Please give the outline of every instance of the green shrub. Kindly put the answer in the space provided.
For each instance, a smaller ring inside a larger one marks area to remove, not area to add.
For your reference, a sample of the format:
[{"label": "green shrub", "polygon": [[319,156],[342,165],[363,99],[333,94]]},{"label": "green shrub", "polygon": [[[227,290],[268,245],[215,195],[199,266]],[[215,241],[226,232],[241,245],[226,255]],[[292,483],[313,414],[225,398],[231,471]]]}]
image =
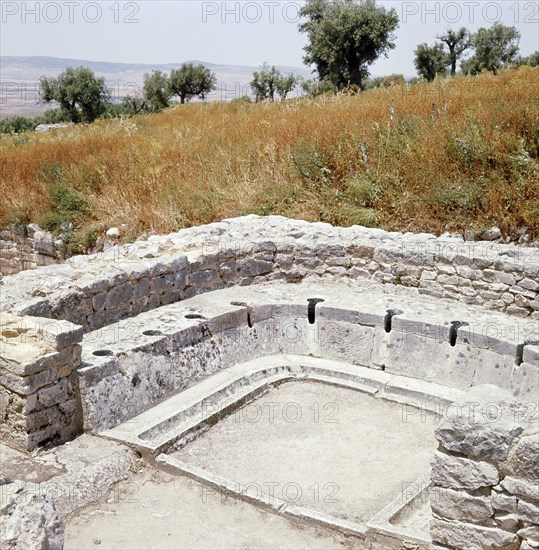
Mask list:
[{"label": "green shrub", "polygon": [[511,161],[516,170],[520,172],[531,173],[537,172],[538,167],[537,163],[526,149],[525,144],[522,138],[520,142],[520,146],[510,157]]},{"label": "green shrub", "polygon": [[328,183],[331,170],[329,169],[326,157],[324,153],[318,149],[316,145],[306,140],[301,140],[296,146],[293,156],[294,163],[299,173],[304,180],[315,183]]},{"label": "green shrub", "polygon": [[60,108],[50,109],[45,110],[42,114],[35,119],[36,123],[36,127],[39,124],[51,124],[66,123],[71,121],[70,115],[64,110]]},{"label": "green shrub", "polygon": [[61,165],[57,163],[46,163],[41,167],[40,171],[40,175],[45,182],[50,183],[55,183],[64,182],[65,178],[64,177],[63,170]]},{"label": "green shrub", "polygon": [[30,223],[30,217],[28,209],[26,206],[13,206],[7,211],[6,217],[8,224],[22,225],[26,225]]},{"label": "green shrub", "polygon": [[37,125],[34,119],[21,116],[12,116],[0,121],[0,132],[7,134],[16,134],[34,130]]},{"label": "green shrub", "polygon": [[0,122],[0,133],[12,134],[16,134],[30,131],[34,131],[37,126],[41,124],[54,124],[68,122],[70,121],[69,113],[59,108],[57,109],[49,109],[45,111],[39,116],[32,118],[20,116],[16,116],[8,117]]},{"label": "green shrub", "polygon": [[366,227],[378,227],[380,222],[380,218],[379,213],[375,210],[371,208],[355,207],[348,207],[343,214],[345,214],[347,223],[351,225],[358,225]]},{"label": "green shrub", "polygon": [[107,119],[127,118],[133,116],[133,110],[126,101],[121,103],[111,103],[106,105],[104,113],[102,114],[100,118]]},{"label": "green shrub", "polygon": [[472,211],[481,204],[482,191],[481,187],[473,182],[469,182],[464,185],[449,181],[439,182],[434,189],[430,198],[436,203],[448,211],[458,211],[465,213]]},{"label": "green shrub", "polygon": [[462,136],[454,139],[450,148],[449,153],[452,158],[461,164],[473,168],[479,168],[485,165],[491,159],[491,153],[489,145],[485,140],[479,127],[475,124],[471,124],[466,133]]},{"label": "green shrub", "polygon": [[79,221],[90,213],[91,202],[89,197],[80,192],[75,190],[63,182],[51,183],[48,190],[52,209],[41,216],[40,225],[46,229],[53,232],[64,231],[69,231],[75,223]]},{"label": "green shrub", "polygon": [[354,176],[346,183],[347,191],[347,196],[354,202],[364,207],[370,208],[382,196],[382,189],[380,185],[369,180],[368,178],[359,176]]},{"label": "green shrub", "polygon": [[238,103],[242,104],[247,103],[253,103],[253,100],[247,95],[245,95],[240,97],[232,99],[231,103]]},{"label": "green shrub", "polygon": [[64,233],[62,237],[62,244],[60,247],[60,253],[66,258],[74,255],[87,253],[94,247],[98,237],[97,230],[93,227],[89,227],[76,230],[70,230]]}]

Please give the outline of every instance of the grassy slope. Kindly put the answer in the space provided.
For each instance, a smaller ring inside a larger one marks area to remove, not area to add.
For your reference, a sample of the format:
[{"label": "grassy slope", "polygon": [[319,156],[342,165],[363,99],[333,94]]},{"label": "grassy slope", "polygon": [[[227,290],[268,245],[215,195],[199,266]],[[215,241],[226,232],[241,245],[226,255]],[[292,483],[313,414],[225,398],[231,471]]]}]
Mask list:
[{"label": "grassy slope", "polygon": [[278,104],[195,104],[175,108],[161,114],[122,121],[103,121],[46,134],[1,137],[0,226],[27,208],[30,220],[38,222],[51,209],[50,188],[55,184],[72,187],[88,198],[91,210],[76,221],[83,231],[92,226],[100,231],[114,225],[128,224],[132,238],[144,231],[168,232],[182,227],[249,213],[276,214],[343,225],[377,225],[386,229],[435,232],[497,225],[510,235],[527,225],[534,236],[539,236],[539,68],[524,67],[517,71],[506,71],[497,76],[486,75],[373,91],[356,96],[323,97],[312,100],[293,100]]}]

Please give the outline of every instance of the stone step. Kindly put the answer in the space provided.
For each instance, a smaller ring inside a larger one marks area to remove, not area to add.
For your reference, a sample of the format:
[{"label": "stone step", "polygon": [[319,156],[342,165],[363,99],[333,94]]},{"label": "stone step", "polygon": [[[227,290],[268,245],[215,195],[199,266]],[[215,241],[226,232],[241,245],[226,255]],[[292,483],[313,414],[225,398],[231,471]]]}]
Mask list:
[{"label": "stone step", "polygon": [[414,414],[413,409],[423,409],[443,414],[446,408],[462,397],[463,391],[426,381],[404,377],[342,362],[319,358],[281,354],[262,357],[239,364],[217,373],[196,385],[179,393],[137,416],[111,429],[100,432],[101,436],[128,444],[147,456],[155,456],[172,447],[180,448],[216,422],[271,390],[275,386],[291,380],[308,380],[343,387],[407,405],[402,414]]}]

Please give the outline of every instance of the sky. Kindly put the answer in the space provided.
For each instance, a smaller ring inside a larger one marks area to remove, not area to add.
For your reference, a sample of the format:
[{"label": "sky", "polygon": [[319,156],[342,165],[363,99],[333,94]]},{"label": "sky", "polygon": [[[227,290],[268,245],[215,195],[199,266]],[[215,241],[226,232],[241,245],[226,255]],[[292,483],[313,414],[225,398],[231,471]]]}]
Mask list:
[{"label": "sky", "polygon": [[[298,30],[298,11],[304,2],[283,0],[204,1],[200,0],[86,1],[18,1],[0,0],[1,16],[0,54],[6,56],[47,56],[98,61],[157,64],[198,60],[217,64],[258,66],[266,61],[271,64],[301,67],[303,63],[303,48],[307,39]],[[432,43],[437,35],[446,29],[464,26],[472,30],[490,26],[497,21],[514,26],[521,32],[520,52],[525,55],[539,49],[539,0],[465,1],[442,0],[438,1],[378,1],[383,6],[396,9],[400,20],[395,47],[386,59],[380,59],[370,68],[373,75],[401,73],[408,77],[414,74],[413,51],[420,42]]]}]

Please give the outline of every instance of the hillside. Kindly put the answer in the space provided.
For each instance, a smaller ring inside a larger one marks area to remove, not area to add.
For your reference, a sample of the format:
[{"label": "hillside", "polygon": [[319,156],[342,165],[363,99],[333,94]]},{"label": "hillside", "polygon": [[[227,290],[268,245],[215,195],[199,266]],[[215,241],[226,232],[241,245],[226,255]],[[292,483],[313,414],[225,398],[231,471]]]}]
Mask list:
[{"label": "hillside", "polygon": [[74,221],[78,242],[85,244],[108,227],[126,225],[126,238],[133,238],[145,232],[166,233],[179,228],[245,214],[277,214],[314,221],[319,220],[345,226],[355,224],[377,226],[391,230],[441,232],[499,226],[505,234],[517,237],[526,226],[531,236],[539,236],[539,68],[524,68],[488,75],[376,90],[353,96],[327,96],[312,100],[296,99],[274,104],[222,103],[181,105],[160,114],[74,127],[47,134],[28,134],[1,137],[1,180],[0,226],[19,218],[55,226],[66,220]]},{"label": "hillside", "polygon": [[[55,77],[68,67],[86,66],[93,70],[96,75],[104,77],[107,85],[111,88],[114,97],[119,98],[134,92],[142,87],[144,73],[159,70],[169,73],[173,69],[180,67],[182,63],[157,64],[159,65],[101,62],[86,60],[35,56],[29,57],[18,57],[4,56],[0,57],[1,77],[5,87],[3,100],[0,105],[0,117],[4,118],[16,114],[28,116],[42,112],[49,107],[37,103],[37,84],[41,76]],[[202,64],[213,71],[217,78],[218,89],[210,95],[209,100],[229,100],[245,94],[253,73],[256,67],[212,64],[204,61],[190,60],[191,63]],[[284,74],[293,73],[307,78],[311,78],[311,71],[305,68],[278,66]]]}]

